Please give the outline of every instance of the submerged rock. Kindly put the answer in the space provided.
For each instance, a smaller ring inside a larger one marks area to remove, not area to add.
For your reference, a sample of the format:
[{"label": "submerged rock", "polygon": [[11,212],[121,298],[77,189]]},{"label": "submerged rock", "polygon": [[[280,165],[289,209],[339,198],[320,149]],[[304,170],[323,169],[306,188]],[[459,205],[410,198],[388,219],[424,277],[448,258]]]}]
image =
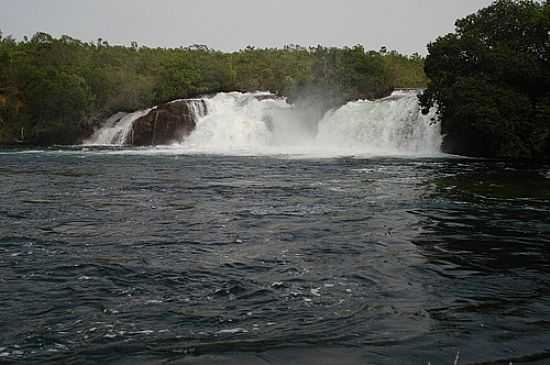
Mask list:
[{"label": "submerged rock", "polygon": [[182,100],[178,100],[158,106],[145,115],[137,119],[133,124],[132,132],[128,136],[127,144],[138,146],[157,145],[164,145],[180,141],[191,133],[196,127],[197,118],[206,114],[207,109],[205,101],[200,99],[186,99]]}]

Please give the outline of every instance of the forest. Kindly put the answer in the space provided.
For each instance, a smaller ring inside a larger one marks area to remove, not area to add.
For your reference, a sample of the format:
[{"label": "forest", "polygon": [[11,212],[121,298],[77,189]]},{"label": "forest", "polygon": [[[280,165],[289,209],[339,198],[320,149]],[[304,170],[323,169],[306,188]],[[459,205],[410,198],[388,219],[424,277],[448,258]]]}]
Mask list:
[{"label": "forest", "polygon": [[141,109],[180,98],[185,98],[225,91],[246,91],[269,90],[294,102],[301,101],[319,103],[326,109],[340,105],[349,100],[387,96],[394,88],[424,88],[427,84],[423,58],[417,54],[407,56],[383,48],[378,51],[367,51],[361,46],[341,48],[286,46],[282,49],[262,49],[251,47],[230,53],[213,50],[202,44],[170,49],[141,46],[134,42],[130,46],[111,45],[101,38],[94,42],[83,42],[65,35],[57,38],[45,33],[39,33],[19,41],[10,36],[0,34],[0,145],[19,144],[36,145],[75,144],[90,135],[99,124],[115,112]]},{"label": "forest", "polygon": [[425,111],[434,105],[438,106],[444,136],[443,151],[450,153],[471,156],[512,159],[550,159],[550,1],[539,2],[528,0],[500,0],[478,12],[457,21],[456,31],[439,38],[428,46],[429,54],[426,59],[425,70],[430,81],[427,89],[420,98]]}]

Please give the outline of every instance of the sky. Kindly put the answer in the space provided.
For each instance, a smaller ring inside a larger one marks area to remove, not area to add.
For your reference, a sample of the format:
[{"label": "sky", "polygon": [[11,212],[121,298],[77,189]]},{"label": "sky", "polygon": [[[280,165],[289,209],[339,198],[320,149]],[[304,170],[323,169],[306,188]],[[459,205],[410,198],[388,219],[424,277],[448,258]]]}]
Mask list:
[{"label": "sky", "polygon": [[455,20],[490,4],[491,0],[215,0],[6,0],[0,0],[0,30],[6,35],[11,35],[19,39],[41,31],[57,36],[64,34],[86,41],[94,41],[101,38],[112,44],[130,45],[131,40],[150,47],[177,47],[195,44],[204,44],[215,49],[227,51],[238,50],[249,45],[257,47],[281,47],[287,44],[337,46],[350,46],[361,44],[367,48],[378,50],[382,46],[408,54],[416,52],[425,54],[427,44],[438,36],[453,31]]}]

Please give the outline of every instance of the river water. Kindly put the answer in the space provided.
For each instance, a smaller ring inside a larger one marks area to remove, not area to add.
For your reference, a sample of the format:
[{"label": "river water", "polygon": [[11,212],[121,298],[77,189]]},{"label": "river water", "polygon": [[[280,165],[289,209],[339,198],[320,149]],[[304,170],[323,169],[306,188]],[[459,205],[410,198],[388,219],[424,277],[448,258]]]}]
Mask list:
[{"label": "river water", "polygon": [[445,158],[301,158],[286,156],[232,156],[201,154],[157,153],[153,150],[79,149],[0,152],[0,363],[51,364],[121,363],[133,364],[451,364],[459,352],[460,364],[550,364],[550,166]]}]

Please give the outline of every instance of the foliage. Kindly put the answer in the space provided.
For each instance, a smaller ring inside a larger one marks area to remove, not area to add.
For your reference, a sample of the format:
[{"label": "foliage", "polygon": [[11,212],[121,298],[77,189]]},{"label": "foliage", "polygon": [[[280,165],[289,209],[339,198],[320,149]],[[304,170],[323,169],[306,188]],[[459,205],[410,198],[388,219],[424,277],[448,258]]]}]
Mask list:
[{"label": "foliage", "polygon": [[439,38],[428,46],[429,53],[425,65],[425,71],[430,80],[429,86],[420,99],[423,106],[426,110],[434,104],[438,104],[444,135],[444,148],[447,152],[475,156],[514,158],[550,158],[550,144],[550,38],[550,3],[525,0],[498,0],[489,7],[456,22],[456,31]]},{"label": "foliage", "polygon": [[25,143],[38,144],[55,144],[76,143],[91,133],[98,123],[115,112],[140,109],[172,100],[223,91],[242,91],[269,90],[294,100],[306,99],[319,103],[322,99],[324,109],[354,98],[371,98],[384,96],[395,87],[423,87],[426,83],[422,58],[416,55],[409,57],[393,52],[367,52],[360,46],[349,48],[302,47],[293,45],[280,49],[259,49],[248,47],[237,52],[223,53],[201,45],[172,49],[140,47],[134,42],[128,47],[112,45],[101,39],[89,44],[67,36],[55,38],[45,33],[38,33],[29,39],[18,41],[0,34],[0,144],[10,144],[23,138]]}]

